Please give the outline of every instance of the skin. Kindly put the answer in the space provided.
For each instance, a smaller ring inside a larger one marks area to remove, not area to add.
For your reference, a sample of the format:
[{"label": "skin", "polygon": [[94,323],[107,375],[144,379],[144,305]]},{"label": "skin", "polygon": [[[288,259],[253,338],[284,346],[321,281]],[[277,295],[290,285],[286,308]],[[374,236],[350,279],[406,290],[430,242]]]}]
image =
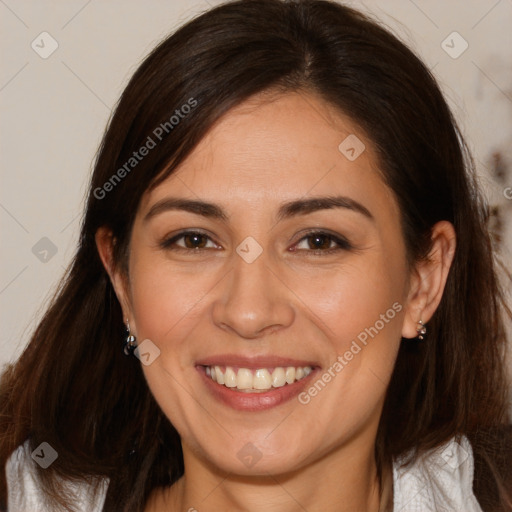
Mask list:
[{"label": "skin", "polygon": [[[227,113],[172,176],[143,197],[133,226],[127,277],[112,262],[112,234],[101,228],[96,236],[99,251],[133,333],[141,340],[149,339],[161,350],[160,356],[143,369],[150,388],[163,411],[181,435],[186,473],[172,488],[154,491],[146,509],[152,512],[196,509],[201,512],[224,510],[265,511],[379,511],[379,493],[374,448],[379,419],[401,339],[417,337],[417,320],[428,322],[440,301],[455,248],[455,231],[447,221],[433,227],[431,257],[412,267],[408,266],[397,201],[382,180],[372,145],[363,132],[350,120],[309,92],[259,95]],[[262,412],[238,411],[210,397],[194,365],[197,359],[227,353],[249,356],[267,354],[318,362],[320,376],[346,351],[361,332],[373,325],[397,302],[402,308],[307,405],[294,399]],[[370,212],[372,218],[350,208],[325,209],[278,220],[277,211],[282,204],[291,200],[340,195],[358,202]],[[167,210],[144,220],[153,206],[168,196],[217,203],[227,218],[215,219],[182,210]],[[355,134],[367,147],[355,161],[349,161],[337,147],[350,134]],[[250,265],[236,253],[237,246],[250,235],[264,250]],[[198,238],[201,249],[194,249],[194,238],[180,239],[165,249],[160,243],[186,229],[199,229],[210,238]],[[307,229],[322,230],[347,239],[352,247],[328,251],[338,245],[328,238],[307,237]],[[248,468],[236,455],[249,442],[261,453],[260,461]]]}]

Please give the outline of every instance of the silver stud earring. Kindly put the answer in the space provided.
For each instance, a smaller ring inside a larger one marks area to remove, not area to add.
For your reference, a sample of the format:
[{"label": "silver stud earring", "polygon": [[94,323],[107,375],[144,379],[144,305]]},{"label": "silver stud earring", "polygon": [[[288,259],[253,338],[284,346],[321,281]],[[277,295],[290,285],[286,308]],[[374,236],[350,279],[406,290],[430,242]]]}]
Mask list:
[{"label": "silver stud earring", "polygon": [[128,355],[132,355],[134,351],[137,346],[136,339],[136,337],[131,333],[129,323],[127,318],[126,322],[127,336],[125,340],[124,347],[124,354],[128,356]]},{"label": "silver stud earring", "polygon": [[427,329],[422,320],[419,320],[418,323],[417,329],[417,334],[418,334],[417,338],[422,341],[423,340],[426,333],[427,333]]}]

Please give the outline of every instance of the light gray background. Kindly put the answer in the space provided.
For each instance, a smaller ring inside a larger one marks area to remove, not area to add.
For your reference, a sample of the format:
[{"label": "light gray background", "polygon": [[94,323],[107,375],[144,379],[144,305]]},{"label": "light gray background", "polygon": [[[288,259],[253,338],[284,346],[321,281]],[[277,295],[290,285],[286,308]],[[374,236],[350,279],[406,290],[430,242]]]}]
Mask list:
[{"label": "light gray background", "polygon": [[[131,1],[123,0],[0,0],[0,31],[2,54],[0,74],[1,140],[0,224],[1,242],[0,281],[0,366],[12,360],[20,353],[73,254],[77,241],[84,196],[93,158],[112,109],[128,79],[149,50],[167,34],[197,13],[219,3],[212,0]],[[504,217],[504,238],[505,256],[509,261],[512,242],[512,201],[505,198],[504,191],[512,182],[512,175],[500,183],[493,179],[492,153],[499,151],[507,168],[512,161],[512,0],[368,0],[345,3],[371,13],[387,25],[420,54],[439,80],[474,153],[483,185],[491,204],[499,206]],[[50,39],[41,32],[48,32],[58,44],[57,50],[45,60],[30,46],[34,40],[40,52],[50,49]],[[469,46],[459,58],[453,58],[445,50],[458,53],[465,42],[458,36],[446,38],[456,30]],[[48,241],[41,238],[48,238],[58,251],[53,255]]]}]

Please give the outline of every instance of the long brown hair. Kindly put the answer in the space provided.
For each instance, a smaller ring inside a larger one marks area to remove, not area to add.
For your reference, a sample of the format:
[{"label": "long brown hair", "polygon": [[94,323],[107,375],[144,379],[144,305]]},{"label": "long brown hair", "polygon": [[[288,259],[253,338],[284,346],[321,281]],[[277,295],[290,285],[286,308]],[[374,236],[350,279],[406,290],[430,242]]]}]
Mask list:
[{"label": "long brown hair", "polygon": [[[104,136],[95,164],[77,254],[23,355],[3,373],[0,394],[0,463],[3,468],[12,451],[29,438],[32,450],[45,440],[60,454],[48,470],[38,469],[38,477],[47,494],[70,511],[73,507],[60,492],[59,475],[69,479],[110,478],[104,511],[141,512],[152,489],[172,484],[184,473],[180,438],[151,395],[137,359],[124,357],[122,343],[125,334],[120,306],[96,250],[95,235],[99,227],[108,226],[116,239],[114,261],[125,269],[133,220],[143,193],[173,172],[224,113],[253,95],[272,88],[311,91],[358,124],[376,147],[382,173],[400,205],[403,229],[409,260],[414,262],[428,254],[431,227],[441,219],[453,222],[457,237],[457,249],[441,304],[430,322],[428,340],[421,345],[407,340],[401,345],[379,427],[375,448],[378,467],[410,449],[419,454],[457,435],[466,435],[472,443],[476,461],[475,492],[485,511],[512,511],[511,475],[496,457],[504,453],[507,418],[507,385],[503,360],[506,343],[502,313],[506,308],[496,270],[491,242],[486,226],[486,207],[478,191],[473,165],[451,114],[431,73],[407,47],[387,31],[357,11],[325,0],[241,0],[221,5],[192,20],[160,44],[139,67],[123,93]],[[112,178],[159,127],[191,100],[198,103],[171,128],[163,132],[155,147],[120,180]],[[7,491],[3,473],[0,497],[5,506]]]}]

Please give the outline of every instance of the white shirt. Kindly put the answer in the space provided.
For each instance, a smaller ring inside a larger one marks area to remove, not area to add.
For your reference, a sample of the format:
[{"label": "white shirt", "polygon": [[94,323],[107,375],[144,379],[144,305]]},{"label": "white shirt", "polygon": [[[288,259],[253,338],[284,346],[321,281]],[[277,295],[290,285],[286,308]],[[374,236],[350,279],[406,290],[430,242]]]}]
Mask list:
[{"label": "white shirt", "polygon": [[[406,457],[400,457],[393,462],[393,512],[482,512],[472,490],[474,463],[472,448],[467,438],[462,436],[459,445],[454,438],[445,444],[425,454],[414,463],[406,467],[399,467]],[[12,454],[6,465],[6,473],[8,489],[8,512],[36,512],[49,510],[38,487],[37,481],[34,475],[36,461],[31,456],[28,440]],[[108,486],[108,479],[103,479],[99,492],[94,496],[88,483],[75,484],[69,483],[68,487],[74,498],[73,502],[81,512],[102,512]]]}]

